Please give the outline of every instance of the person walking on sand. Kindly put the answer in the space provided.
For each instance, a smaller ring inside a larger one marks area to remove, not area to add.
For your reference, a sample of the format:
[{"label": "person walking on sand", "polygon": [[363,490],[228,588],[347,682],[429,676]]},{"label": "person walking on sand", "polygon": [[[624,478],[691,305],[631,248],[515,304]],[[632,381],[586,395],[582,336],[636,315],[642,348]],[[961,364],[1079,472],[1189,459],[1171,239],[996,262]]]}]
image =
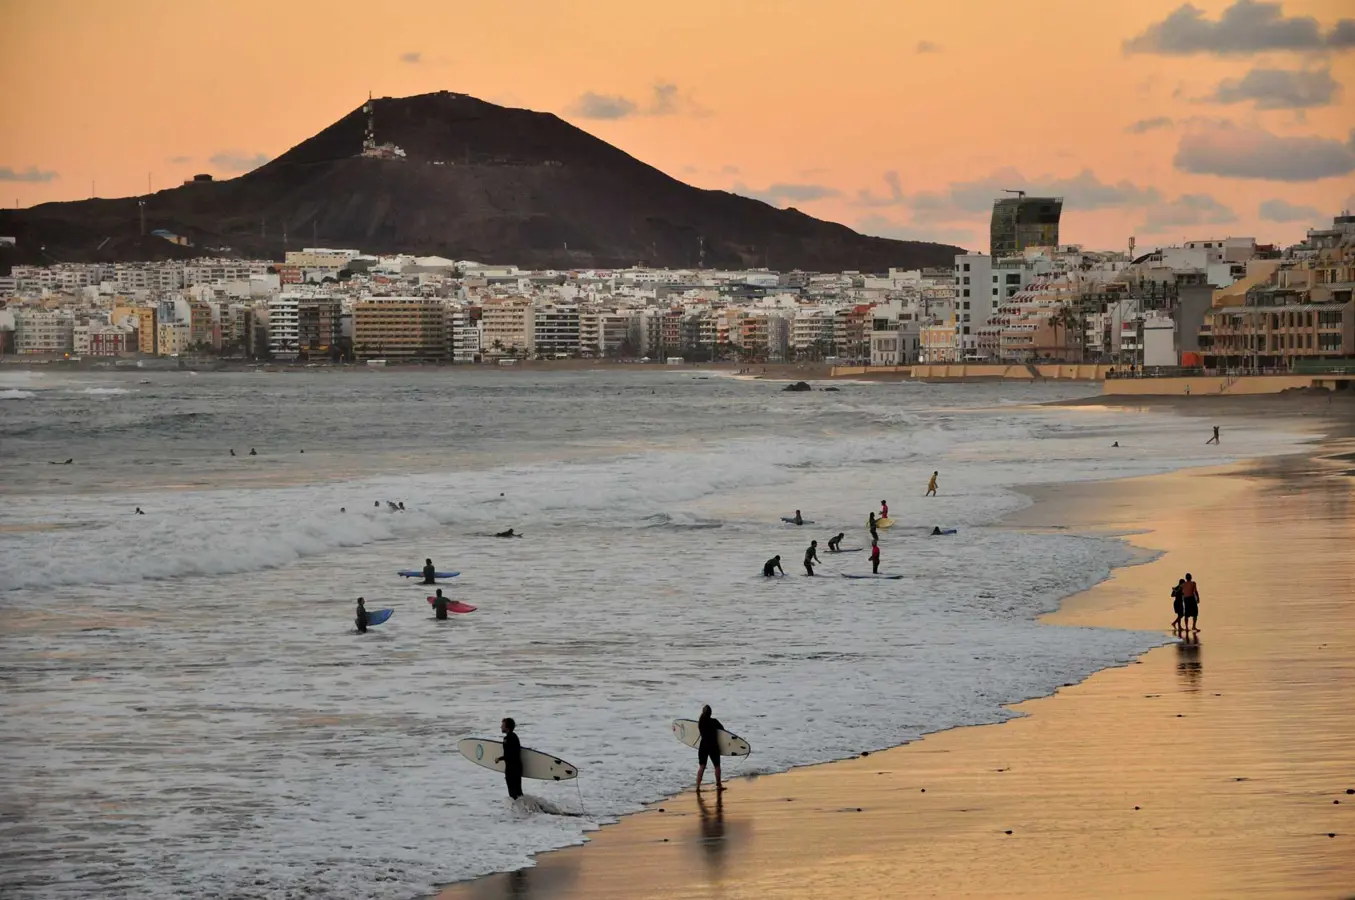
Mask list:
[{"label": "person walking on sand", "polygon": [[698,768],[696,784],[696,790],[700,792],[708,760],[713,765],[716,788],[717,792],[723,791],[720,756],[719,733],[724,729],[719,720],[714,718],[710,705],[704,705],[697,723],[700,736],[698,746]]},{"label": "person walking on sand", "polygon": [[1213,433],[1211,438],[1205,444],[1220,444],[1220,426],[1213,426]]},{"label": "person walking on sand", "polygon": [[1174,632],[1179,631],[1182,618],[1184,603],[1182,593],[1185,579],[1180,579],[1175,587],[1171,591],[1173,609],[1175,617],[1172,623],[1172,628]]},{"label": "person walking on sand", "polygon": [[522,777],[521,744],[515,732],[515,722],[513,718],[507,717],[501,721],[501,731],[504,735],[503,745],[503,755],[494,762],[503,762],[507,789],[510,799],[516,800],[522,796]]},{"label": "person walking on sand", "polygon": [[870,555],[870,559],[872,567],[872,574],[878,574],[880,562],[880,549],[878,545],[878,541],[873,540]]},{"label": "person walking on sand", "polygon": [[935,496],[937,493],[937,482],[939,474],[939,471],[934,471],[929,481],[925,496]]},{"label": "person walking on sand", "polygon": [[1200,596],[1198,587],[1190,573],[1186,573],[1182,587],[1182,630],[1198,632],[1198,612]]},{"label": "person walking on sand", "polygon": [[807,576],[814,576],[814,565],[820,563],[817,553],[817,540],[812,540],[810,546],[806,550],[803,563],[806,570]]}]

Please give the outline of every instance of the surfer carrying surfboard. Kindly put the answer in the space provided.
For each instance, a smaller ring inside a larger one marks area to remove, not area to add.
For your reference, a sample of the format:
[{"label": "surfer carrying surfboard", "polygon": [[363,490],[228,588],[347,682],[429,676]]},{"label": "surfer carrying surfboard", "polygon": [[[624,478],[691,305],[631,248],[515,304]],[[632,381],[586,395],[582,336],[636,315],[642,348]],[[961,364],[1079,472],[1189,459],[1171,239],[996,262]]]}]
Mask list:
[{"label": "surfer carrying surfboard", "polygon": [[522,774],[521,747],[519,739],[515,732],[515,722],[513,718],[507,717],[501,721],[501,731],[504,735],[503,746],[503,755],[494,761],[503,763],[507,788],[510,798],[514,800],[522,796]]},{"label": "surfer carrying surfboard", "polygon": [[443,595],[442,589],[437,589],[434,598],[432,598],[432,604],[435,611],[435,618],[441,620],[446,620],[448,617],[448,612],[449,599]]},{"label": "surfer carrying surfboard", "polygon": [[719,733],[724,729],[719,720],[714,718],[710,705],[704,705],[697,723],[700,736],[698,747],[698,766],[696,790],[700,792],[706,767],[708,760],[713,766],[717,791],[724,791],[721,776]]},{"label": "surfer carrying surfboard", "polygon": [[355,623],[358,633],[366,633],[368,625],[368,613],[365,607],[365,602],[363,597],[358,597],[355,618]]}]

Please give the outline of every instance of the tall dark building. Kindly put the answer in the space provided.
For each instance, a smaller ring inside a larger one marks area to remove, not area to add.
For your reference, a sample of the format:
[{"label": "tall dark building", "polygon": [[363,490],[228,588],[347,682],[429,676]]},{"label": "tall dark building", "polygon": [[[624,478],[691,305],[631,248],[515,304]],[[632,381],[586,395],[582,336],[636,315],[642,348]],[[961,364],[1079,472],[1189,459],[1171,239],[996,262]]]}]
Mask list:
[{"label": "tall dark building", "polygon": [[1059,227],[1063,198],[1021,196],[1013,198],[1005,198],[994,201],[990,233],[990,256],[994,259],[1019,253],[1029,246],[1053,246],[1059,244]]}]

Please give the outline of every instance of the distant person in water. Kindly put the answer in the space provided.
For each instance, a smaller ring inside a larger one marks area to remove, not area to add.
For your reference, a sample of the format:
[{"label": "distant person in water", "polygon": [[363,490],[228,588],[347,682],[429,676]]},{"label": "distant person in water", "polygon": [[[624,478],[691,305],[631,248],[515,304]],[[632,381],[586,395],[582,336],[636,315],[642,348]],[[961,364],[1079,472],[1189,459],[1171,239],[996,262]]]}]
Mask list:
[{"label": "distant person in water", "polygon": [[935,526],[931,535],[934,536],[939,536],[943,535],[943,533],[939,526]]},{"label": "distant person in water", "polygon": [[713,717],[711,707],[705,704],[697,722],[699,735],[698,752],[698,768],[696,789],[700,791],[707,763],[712,763],[717,791],[723,791],[721,776],[719,734],[723,729],[722,723]]},{"label": "distant person in water", "polygon": [[368,613],[365,607],[365,599],[359,596],[357,603],[355,619],[355,623],[358,633],[366,633],[368,629]]},{"label": "distant person in water", "polygon": [[1211,439],[1205,443],[1209,444],[1220,444],[1220,426],[1213,426],[1213,433]]},{"label": "distant person in water", "polygon": [[840,533],[828,541],[828,551],[834,553],[842,551],[840,545],[845,536],[845,533]]},{"label": "distant person in water", "polygon": [[390,511],[398,511],[399,509],[396,503],[387,500],[387,504]]},{"label": "distant person in water", "polygon": [[232,457],[236,457],[237,455],[232,447],[231,449],[230,447],[229,454]]},{"label": "distant person in water", "polygon": [[342,507],[340,509],[341,514],[342,513],[346,513],[346,508]]},{"label": "distant person in water", "polygon": [[499,538],[510,538],[519,537],[519,536],[512,527],[504,531],[496,533],[495,536]]},{"label": "distant person in water", "polygon": [[1116,441],[1112,444],[1112,448],[1119,448],[1120,445],[1119,445],[1118,441]]},{"label": "distant person in water", "polygon": [[820,562],[817,553],[817,540],[812,540],[810,545],[806,550],[803,563],[808,576],[814,576],[814,565]]},{"label": "distant person in water", "polygon": [[379,509],[382,502],[378,501],[374,501],[374,507]]},{"label": "distant person in water", "polygon": [[889,518],[888,506],[886,501],[882,500],[881,503],[881,511],[879,517],[881,519],[885,519]]},{"label": "distant person in water", "polygon": [[799,509],[797,509],[793,518],[792,522],[798,526],[802,526],[804,521]]},{"label": "distant person in water", "polygon": [[405,506],[402,501],[397,504],[397,506],[399,511],[405,511]]},{"label": "distant person in water", "polygon": [[778,570],[783,576],[785,573],[781,566],[781,557],[778,555],[770,559],[764,564],[763,571],[764,577],[771,577],[775,576]]},{"label": "distant person in water", "polygon": [[929,481],[927,491],[925,496],[935,496],[937,493],[937,482],[939,474],[939,471],[934,471]]},{"label": "distant person in water", "polygon": [[870,558],[873,574],[878,574],[880,562],[880,549],[878,545],[878,541],[873,540],[870,554]]},{"label": "distant person in water", "polygon": [[144,511],[138,506],[135,509],[134,515],[145,515]]},{"label": "distant person in water", "polygon": [[441,620],[446,620],[448,617],[448,605],[450,601],[443,594],[442,589],[437,589],[432,603],[435,613],[435,618]]},{"label": "distant person in water", "polygon": [[877,542],[878,538],[877,522],[875,514],[872,510],[868,516],[868,527],[872,540]]},{"label": "distant person in water", "polygon": [[426,559],[425,565],[422,570],[423,580],[423,584],[430,585],[435,584],[436,569],[430,559]]},{"label": "distant person in water", "polygon": [[249,453],[250,456],[258,456],[257,451],[253,448],[252,447]]},{"label": "distant person in water", "polygon": [[514,800],[522,796],[522,767],[520,742],[515,732],[515,722],[512,717],[502,719],[501,726],[501,731],[504,735],[503,746],[503,755],[494,761],[504,763],[506,784],[509,797]]}]

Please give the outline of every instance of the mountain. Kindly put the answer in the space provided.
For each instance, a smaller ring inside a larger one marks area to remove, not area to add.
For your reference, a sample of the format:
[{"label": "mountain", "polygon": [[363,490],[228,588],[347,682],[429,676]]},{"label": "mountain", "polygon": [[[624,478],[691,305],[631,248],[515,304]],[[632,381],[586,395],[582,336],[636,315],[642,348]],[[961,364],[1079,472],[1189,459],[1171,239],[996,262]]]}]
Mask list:
[{"label": "mountain", "polygon": [[[16,236],[18,247],[5,252],[11,263],[197,256],[227,247],[230,255],[280,259],[285,248],[333,246],[555,268],[647,266],[767,267],[779,269],[882,271],[890,267],[950,266],[960,247],[863,236],[844,226],[722,191],[698,189],[677,180],[551,114],[497,106],[465,95],[441,92],[404,98],[372,100],[262,167],[231,180],[187,184],[143,197],[52,203],[0,214],[0,234]],[[142,234],[139,203],[144,200],[146,233],[161,229],[189,238],[192,248]]]}]

